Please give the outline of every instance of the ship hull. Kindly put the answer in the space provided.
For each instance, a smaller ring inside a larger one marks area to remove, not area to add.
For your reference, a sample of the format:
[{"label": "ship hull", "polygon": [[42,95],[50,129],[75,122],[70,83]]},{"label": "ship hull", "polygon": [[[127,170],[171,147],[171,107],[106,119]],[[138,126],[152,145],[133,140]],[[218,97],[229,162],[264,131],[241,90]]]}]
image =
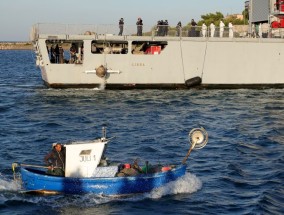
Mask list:
[{"label": "ship hull", "polygon": [[[186,89],[194,87],[205,88],[228,88],[232,89],[239,88],[260,88],[264,87],[275,88],[283,88],[284,84],[284,74],[282,70],[284,66],[284,39],[279,39],[267,38],[263,39],[255,38],[165,38],[155,38],[155,42],[159,42],[166,44],[162,51],[158,54],[134,54],[130,51],[125,54],[96,54],[92,53],[91,47],[94,41],[102,41],[101,37],[91,38],[82,36],[78,37],[84,45],[84,58],[80,64],[75,64],[65,63],[61,64],[51,63],[46,47],[46,41],[48,41],[48,37],[39,38],[37,44],[37,49],[41,55],[41,62],[39,66],[41,70],[42,78],[46,86],[54,88],[92,88],[115,89]],[[122,38],[117,36],[104,36],[105,41],[116,41],[126,43],[130,50],[134,42],[140,40],[153,42],[153,38],[149,37],[139,37],[131,36]],[[104,66],[107,72],[104,77],[99,77],[95,70],[100,66]],[[197,78],[200,81],[191,82]],[[73,41],[70,35],[68,40]]]}]

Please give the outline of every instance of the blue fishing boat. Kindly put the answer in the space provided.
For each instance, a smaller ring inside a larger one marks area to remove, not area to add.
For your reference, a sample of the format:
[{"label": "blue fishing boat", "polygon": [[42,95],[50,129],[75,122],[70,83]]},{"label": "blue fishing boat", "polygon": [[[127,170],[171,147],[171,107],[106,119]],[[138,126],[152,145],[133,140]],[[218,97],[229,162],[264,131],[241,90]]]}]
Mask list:
[{"label": "blue fishing boat", "polygon": [[103,129],[103,137],[96,140],[70,143],[64,145],[66,152],[66,164],[65,171],[63,176],[49,175],[46,170],[47,167],[28,164],[13,163],[12,168],[14,172],[14,178],[21,181],[24,193],[39,194],[56,194],[60,193],[69,194],[75,194],[92,193],[106,195],[125,195],[149,192],[181,177],[186,174],[186,161],[192,150],[202,148],[208,143],[208,135],[204,128],[195,128],[189,133],[189,137],[191,146],[187,154],[180,165],[152,165],[146,162],[144,166],[138,166],[138,160],[134,160],[133,164],[113,164],[107,161],[104,155],[107,143],[113,138],[107,139],[105,129]]}]

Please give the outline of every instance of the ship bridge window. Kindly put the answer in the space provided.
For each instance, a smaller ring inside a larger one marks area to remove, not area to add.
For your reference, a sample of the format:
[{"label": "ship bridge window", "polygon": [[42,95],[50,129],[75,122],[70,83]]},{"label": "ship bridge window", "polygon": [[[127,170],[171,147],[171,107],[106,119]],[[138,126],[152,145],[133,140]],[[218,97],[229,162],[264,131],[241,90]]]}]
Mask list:
[{"label": "ship bridge window", "polygon": [[128,42],[126,41],[110,41],[100,40],[96,40],[91,42],[91,52],[94,54],[127,54],[128,52]]},{"label": "ship bridge window", "polygon": [[52,64],[81,64],[83,63],[84,51],[84,45],[83,40],[57,40],[51,39],[53,40],[46,40],[46,45],[50,62]]},{"label": "ship bridge window", "polygon": [[165,49],[168,44],[167,41],[133,41],[132,44],[132,49],[131,53],[133,54],[142,55],[152,55],[161,54],[161,52]]}]

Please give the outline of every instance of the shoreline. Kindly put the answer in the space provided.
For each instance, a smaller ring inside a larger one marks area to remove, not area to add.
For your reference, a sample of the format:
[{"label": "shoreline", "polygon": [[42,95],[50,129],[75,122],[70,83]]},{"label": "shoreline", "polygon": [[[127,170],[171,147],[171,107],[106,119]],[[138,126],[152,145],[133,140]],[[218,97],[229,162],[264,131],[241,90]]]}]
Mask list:
[{"label": "shoreline", "polygon": [[32,50],[33,48],[33,46],[31,42],[0,42],[0,50]]}]

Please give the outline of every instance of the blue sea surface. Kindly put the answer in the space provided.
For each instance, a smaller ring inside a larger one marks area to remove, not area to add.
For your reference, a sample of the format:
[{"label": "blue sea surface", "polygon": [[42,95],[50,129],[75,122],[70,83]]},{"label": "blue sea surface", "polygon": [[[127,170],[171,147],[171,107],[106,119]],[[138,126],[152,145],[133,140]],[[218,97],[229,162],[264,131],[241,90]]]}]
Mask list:
[{"label": "blue sea surface", "polygon": [[[194,90],[126,90],[122,91],[86,89],[48,89],[43,85],[39,69],[35,67],[33,51],[0,51],[0,167],[0,214],[162,214],[284,214],[284,89]],[[189,148],[188,133],[194,127],[204,127],[209,135],[209,142],[202,150],[193,150],[187,162],[188,166],[186,175],[182,178],[150,193],[120,198],[90,194],[82,195],[59,195],[51,196],[31,195],[20,193],[20,183],[13,180],[12,162],[43,165],[43,158],[51,149],[51,143],[93,139],[101,136],[103,126],[107,126],[107,137],[116,137],[108,146],[107,157],[114,162],[130,162],[139,157],[142,162],[147,160],[151,163],[181,163]]]}]

